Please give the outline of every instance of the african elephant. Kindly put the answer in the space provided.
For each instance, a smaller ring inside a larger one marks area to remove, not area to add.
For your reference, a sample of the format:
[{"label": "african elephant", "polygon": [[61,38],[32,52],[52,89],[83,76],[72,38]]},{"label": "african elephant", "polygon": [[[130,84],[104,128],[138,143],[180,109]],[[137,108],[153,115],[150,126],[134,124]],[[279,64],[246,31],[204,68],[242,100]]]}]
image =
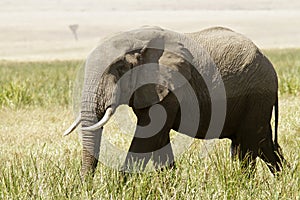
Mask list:
[{"label": "african elephant", "polygon": [[[82,153],[82,175],[93,173],[97,165],[102,131],[104,125],[109,119],[120,104],[127,104],[132,108],[137,118],[137,128],[129,150],[132,154],[128,155],[124,166],[130,165],[130,161],[139,161],[143,159],[145,164],[150,158],[143,153],[152,153],[155,162],[162,162],[166,163],[171,160],[167,165],[173,166],[173,154],[171,146],[169,133],[171,129],[198,139],[227,138],[232,141],[231,150],[232,156],[236,156],[241,160],[247,160],[252,167],[257,156],[266,162],[273,173],[281,170],[283,158],[277,140],[278,114],[278,82],[276,73],[271,63],[255,45],[254,43],[242,35],[227,28],[219,27],[209,28],[198,32],[183,34],[174,34],[158,27],[145,27],[140,29],[125,32],[115,36],[93,50],[87,59],[85,65],[85,74],[80,115],[64,134],[66,135],[72,132],[81,122],[83,152]],[[148,137],[140,137],[152,130],[149,125],[154,118],[150,117],[152,111],[157,111],[159,116],[162,107],[166,115],[164,123],[160,129]],[[273,141],[270,121],[272,116],[273,106],[275,110],[275,136]],[[224,113],[223,120],[218,121],[218,113],[221,109]],[[220,86],[214,98],[211,92]],[[158,150],[164,148],[163,153],[155,154]],[[212,121],[217,121],[215,125],[211,127]],[[112,54],[117,55],[112,62]],[[190,106],[194,100],[197,105]],[[153,77],[147,81],[143,81],[148,77]],[[180,107],[186,107],[185,111]],[[126,75],[127,79],[122,79]],[[222,95],[222,86],[224,90]]]}]

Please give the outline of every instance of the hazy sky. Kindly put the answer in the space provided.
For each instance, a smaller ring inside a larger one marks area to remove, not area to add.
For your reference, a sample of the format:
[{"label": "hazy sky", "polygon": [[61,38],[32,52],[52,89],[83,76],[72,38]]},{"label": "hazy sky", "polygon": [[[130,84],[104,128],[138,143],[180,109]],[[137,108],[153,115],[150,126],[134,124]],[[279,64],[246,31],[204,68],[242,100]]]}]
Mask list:
[{"label": "hazy sky", "polygon": [[70,10],[74,11],[103,10],[192,10],[261,10],[288,10],[286,9],[296,10],[300,9],[300,0],[164,0],[125,0],[0,0],[0,10],[45,10],[62,10],[66,11]]},{"label": "hazy sky", "polygon": [[[266,48],[300,47],[300,0],[237,0],[233,1],[223,0],[110,0],[0,0],[0,59],[29,59],[84,58],[97,43],[102,38],[117,32],[137,28],[146,25],[153,25],[180,32],[191,32],[214,26],[225,26],[243,34],[252,39],[259,47]],[[78,24],[78,40],[74,40],[74,36],[69,28],[70,24]]]}]

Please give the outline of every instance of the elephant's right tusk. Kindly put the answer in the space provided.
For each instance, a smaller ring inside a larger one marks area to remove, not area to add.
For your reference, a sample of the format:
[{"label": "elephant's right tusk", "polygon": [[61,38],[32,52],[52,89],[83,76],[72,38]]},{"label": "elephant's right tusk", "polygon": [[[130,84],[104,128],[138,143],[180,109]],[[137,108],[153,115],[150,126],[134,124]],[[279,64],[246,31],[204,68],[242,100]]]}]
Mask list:
[{"label": "elephant's right tusk", "polygon": [[113,111],[113,108],[108,108],[105,113],[102,119],[97,123],[91,126],[87,127],[84,127],[80,130],[85,131],[94,131],[99,129],[103,127],[108,121],[112,115]]},{"label": "elephant's right tusk", "polygon": [[63,136],[67,136],[68,135],[75,130],[76,127],[80,124],[81,120],[81,116],[79,113],[79,115],[68,129],[64,132]]}]

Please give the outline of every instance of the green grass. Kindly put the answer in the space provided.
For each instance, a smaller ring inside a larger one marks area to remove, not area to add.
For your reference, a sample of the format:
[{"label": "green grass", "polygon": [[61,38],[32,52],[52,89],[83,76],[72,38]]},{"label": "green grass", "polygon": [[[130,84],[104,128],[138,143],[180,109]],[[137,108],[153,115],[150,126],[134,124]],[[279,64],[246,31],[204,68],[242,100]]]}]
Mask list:
[{"label": "green grass", "polygon": [[[238,162],[231,162],[229,154],[229,140],[217,140],[215,145],[208,155],[204,156],[202,147],[203,141],[197,140],[187,152],[177,160],[177,169],[130,175],[125,183],[123,174],[101,164],[98,167],[92,184],[87,182],[83,183],[80,178],[81,141],[76,133],[66,137],[62,137],[62,133],[70,124],[73,119],[71,104],[72,91],[77,70],[83,61],[16,62],[0,61],[0,183],[0,199],[299,199],[300,189],[299,149],[300,143],[300,49],[284,49],[282,50],[270,50],[264,51],[274,65],[278,73],[280,94],[279,104],[280,108],[279,141],[286,158],[291,166],[290,170],[286,168],[277,178],[272,176],[264,163],[258,159],[256,171],[253,178],[247,178],[240,169]],[[113,121],[105,127],[105,133],[109,138],[111,142],[126,149],[131,141],[121,136],[122,132]]]},{"label": "green grass", "polygon": [[288,95],[299,96],[300,94],[300,49],[284,49],[280,50],[279,49],[275,50],[269,50],[265,51],[267,57],[270,59],[274,66],[277,72],[279,79],[279,93],[282,95]]},{"label": "green grass", "polygon": [[[24,106],[43,106],[43,107],[51,105],[68,105],[72,103],[72,97],[71,93],[78,68],[82,65],[83,61],[57,61],[35,62],[20,62],[0,61],[0,105],[6,107],[16,108]],[[280,95],[287,95],[300,96],[300,49],[284,49],[282,50],[268,50],[264,51],[274,65],[279,77],[279,89]]]},{"label": "green grass", "polygon": [[76,77],[77,70],[84,61],[60,61],[38,62],[18,62],[0,61],[0,105],[5,107],[18,108],[24,106],[39,106],[62,105],[69,105],[71,102],[71,93],[73,85],[74,77]]}]

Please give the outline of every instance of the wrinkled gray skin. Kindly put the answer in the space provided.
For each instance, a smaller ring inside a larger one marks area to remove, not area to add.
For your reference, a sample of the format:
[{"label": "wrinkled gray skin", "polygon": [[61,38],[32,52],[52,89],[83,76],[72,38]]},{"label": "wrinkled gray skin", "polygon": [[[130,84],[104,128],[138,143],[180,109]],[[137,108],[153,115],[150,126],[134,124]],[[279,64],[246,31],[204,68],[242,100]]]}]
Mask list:
[{"label": "wrinkled gray skin", "polygon": [[[183,47],[176,41],[172,41],[178,46],[176,55],[169,52],[149,48],[153,42],[163,43],[163,37],[159,37],[162,29],[158,28],[152,28],[155,33],[142,49],[127,53],[120,51],[120,57],[114,63],[106,63],[105,57],[101,57],[101,49],[97,48],[87,58],[81,110],[81,121],[82,127],[92,126],[100,120],[108,107],[116,107],[123,102],[114,98],[113,89],[121,76],[130,69],[141,64],[156,63],[170,66],[180,72],[187,79],[194,90],[200,103],[199,105],[201,120],[189,122],[200,124],[195,138],[204,139],[209,125],[211,114],[211,105],[207,87],[199,74],[186,60],[191,59],[188,52],[196,52],[199,44],[208,52],[220,71],[225,86],[227,101],[226,119],[221,135],[214,136],[220,138],[228,138],[232,140],[231,151],[233,156],[237,155],[242,160],[247,157],[247,162],[254,166],[257,155],[266,162],[273,173],[280,170],[282,157],[277,141],[278,103],[277,95],[278,85],[277,75],[271,63],[251,41],[243,36],[228,29],[219,27],[215,27],[198,32],[184,34],[194,42]],[[150,123],[148,112],[151,105],[158,104],[164,106],[167,113],[167,120],[162,130],[154,136],[149,138],[142,138],[134,137],[129,151],[137,153],[152,152],[170,143],[169,133],[171,128],[178,131],[181,115],[178,101],[174,96],[173,92],[164,85],[160,86],[148,85],[138,89],[132,96],[129,103],[137,117],[137,125],[143,127]],[[83,151],[82,156],[82,175],[93,173],[97,165],[102,129],[95,131],[82,131],[82,138]],[[273,106],[275,106],[276,120],[276,135],[273,143],[272,132],[270,123]],[[154,161],[164,162],[173,157],[172,148],[166,150],[166,155],[160,155],[159,159],[154,157]],[[135,42],[133,38],[131,45],[121,39],[115,42],[116,49],[124,45],[134,49]],[[205,54],[203,57],[193,57],[193,63],[200,63],[198,67],[205,70]],[[133,158],[135,162],[143,158],[147,162],[149,157],[137,157]],[[189,130],[184,128],[179,132],[189,135]],[[180,90],[181,86],[174,86],[172,84],[167,87]],[[101,72],[100,67],[106,68],[102,76],[100,76]],[[132,87],[125,84],[123,89],[125,94],[126,87]],[[162,71],[159,73],[168,73]]]}]

